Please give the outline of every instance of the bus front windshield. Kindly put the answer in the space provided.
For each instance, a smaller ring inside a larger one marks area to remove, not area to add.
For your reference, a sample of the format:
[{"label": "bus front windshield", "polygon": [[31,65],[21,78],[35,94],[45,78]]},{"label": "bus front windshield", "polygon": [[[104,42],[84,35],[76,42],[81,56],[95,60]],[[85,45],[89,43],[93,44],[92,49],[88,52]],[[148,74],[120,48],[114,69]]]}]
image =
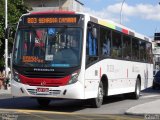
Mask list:
[{"label": "bus front windshield", "polygon": [[36,28],[20,29],[18,30],[14,48],[13,57],[13,63],[17,65],[25,66],[42,67],[74,67],[80,65],[81,56],[82,32],[81,28],[73,28],[63,27],[55,28],[51,27],[53,28]]}]

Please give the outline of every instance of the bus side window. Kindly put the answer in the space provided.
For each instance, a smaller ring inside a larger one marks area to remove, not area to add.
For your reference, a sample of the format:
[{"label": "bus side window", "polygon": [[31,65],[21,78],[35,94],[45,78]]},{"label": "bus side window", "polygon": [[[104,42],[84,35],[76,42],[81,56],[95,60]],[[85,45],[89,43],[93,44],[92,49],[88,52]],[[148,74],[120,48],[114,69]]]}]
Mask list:
[{"label": "bus side window", "polygon": [[132,59],[136,61],[140,60],[139,59],[139,40],[135,38],[133,38],[132,41]]},{"label": "bus side window", "polygon": [[111,56],[114,58],[122,58],[122,43],[121,34],[117,32],[114,32],[113,30],[112,35],[112,47]]},{"label": "bus side window", "polygon": [[109,29],[101,28],[100,29],[100,45],[101,55],[105,57],[108,56],[110,56],[111,46],[111,31]]},{"label": "bus side window", "polygon": [[91,31],[88,31],[88,41],[87,39],[88,43],[89,51],[89,56],[97,56],[97,38],[94,38],[92,35]]},{"label": "bus side window", "polygon": [[152,44],[150,43],[146,43],[146,52],[147,62],[149,63],[153,63],[152,49]]},{"label": "bus side window", "polygon": [[123,35],[123,58],[127,60],[130,60],[131,58],[131,38],[129,36],[125,35]]},{"label": "bus side window", "polygon": [[98,59],[98,41],[96,37],[95,38],[92,32],[93,32],[92,29],[94,29],[89,26],[91,25],[88,25],[87,34],[86,49],[87,64],[91,63],[96,60]]},{"label": "bus side window", "polygon": [[146,52],[145,46],[146,48],[146,42],[141,40],[139,42],[140,48],[139,46],[140,52],[140,60],[143,62],[147,61],[146,60],[146,54],[145,50]]}]

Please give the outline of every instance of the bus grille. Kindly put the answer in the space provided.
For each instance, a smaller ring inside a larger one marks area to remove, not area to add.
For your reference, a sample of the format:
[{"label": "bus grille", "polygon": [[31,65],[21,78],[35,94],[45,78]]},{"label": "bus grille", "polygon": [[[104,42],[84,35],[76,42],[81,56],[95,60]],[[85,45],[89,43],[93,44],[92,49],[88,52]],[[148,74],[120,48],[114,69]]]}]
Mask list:
[{"label": "bus grille", "polygon": [[49,92],[47,93],[37,93],[36,89],[27,89],[28,92],[33,95],[51,95],[56,96],[60,94],[62,92],[59,90],[49,90]]},{"label": "bus grille", "polygon": [[42,71],[24,71],[24,73],[23,73],[26,77],[33,78],[62,78],[66,76],[65,73],[66,72],[59,72],[55,71],[57,72],[53,71],[52,72],[50,71],[44,71],[46,72]]}]

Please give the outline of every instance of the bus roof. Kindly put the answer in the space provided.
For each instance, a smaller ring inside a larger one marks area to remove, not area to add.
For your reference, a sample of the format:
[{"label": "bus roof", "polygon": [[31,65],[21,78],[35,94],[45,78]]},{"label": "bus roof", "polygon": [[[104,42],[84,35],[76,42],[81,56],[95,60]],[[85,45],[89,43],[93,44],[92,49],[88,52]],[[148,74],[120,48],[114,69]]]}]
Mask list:
[{"label": "bus roof", "polygon": [[151,38],[148,37],[139,33],[138,33],[131,29],[121,24],[114,22],[110,20],[99,18],[94,16],[87,13],[79,12],[69,11],[65,11],[59,10],[61,11],[57,10],[59,11],[55,10],[50,11],[52,10],[48,11],[43,11],[35,12],[31,12],[27,14],[23,14],[25,15],[29,15],[30,14],[34,15],[43,14],[82,14],[86,16],[88,16],[90,21],[101,25],[104,26],[105,26],[114,30],[116,30],[125,34],[133,36],[147,41],[152,42]]},{"label": "bus roof", "polygon": [[63,10],[59,11],[53,10],[55,11],[51,10],[53,11],[41,11],[35,12],[31,12],[31,14],[75,14],[75,12],[73,11],[61,11]]},{"label": "bus roof", "polygon": [[151,42],[152,42],[152,39],[149,37],[139,33],[135,32],[135,30],[133,30],[121,24],[111,21],[111,20],[99,18],[92,15],[90,15],[86,13],[82,13],[80,14],[84,14],[90,17],[90,21],[101,25],[104,26],[105,26],[114,30],[116,30],[125,34],[130,35],[134,37],[139,38],[146,41]]}]

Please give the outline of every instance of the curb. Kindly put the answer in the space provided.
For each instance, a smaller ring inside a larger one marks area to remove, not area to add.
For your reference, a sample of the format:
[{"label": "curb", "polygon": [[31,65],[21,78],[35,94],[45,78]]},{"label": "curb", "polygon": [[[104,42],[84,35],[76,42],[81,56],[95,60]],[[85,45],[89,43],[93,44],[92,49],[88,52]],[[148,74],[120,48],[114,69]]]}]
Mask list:
[{"label": "curb", "polygon": [[127,111],[123,114],[127,115],[131,115],[140,116],[144,116],[146,114],[144,113],[139,113],[127,112]]},{"label": "curb", "polygon": [[[146,114],[144,113],[139,113],[135,112],[134,108],[135,110],[136,108],[145,104],[149,104],[148,103],[144,103],[144,104],[137,105],[128,109],[125,113],[126,115],[130,115],[143,116]],[[133,111],[134,111],[134,112],[133,113]]]},{"label": "curb", "polygon": [[[160,114],[160,111],[159,110],[157,111],[155,105],[154,107],[155,104],[159,105],[160,104],[160,100],[157,100],[153,101],[146,103],[135,106],[128,109],[125,113],[127,115],[132,115],[143,116],[147,114]],[[155,111],[155,109],[158,113],[154,113]]]}]

